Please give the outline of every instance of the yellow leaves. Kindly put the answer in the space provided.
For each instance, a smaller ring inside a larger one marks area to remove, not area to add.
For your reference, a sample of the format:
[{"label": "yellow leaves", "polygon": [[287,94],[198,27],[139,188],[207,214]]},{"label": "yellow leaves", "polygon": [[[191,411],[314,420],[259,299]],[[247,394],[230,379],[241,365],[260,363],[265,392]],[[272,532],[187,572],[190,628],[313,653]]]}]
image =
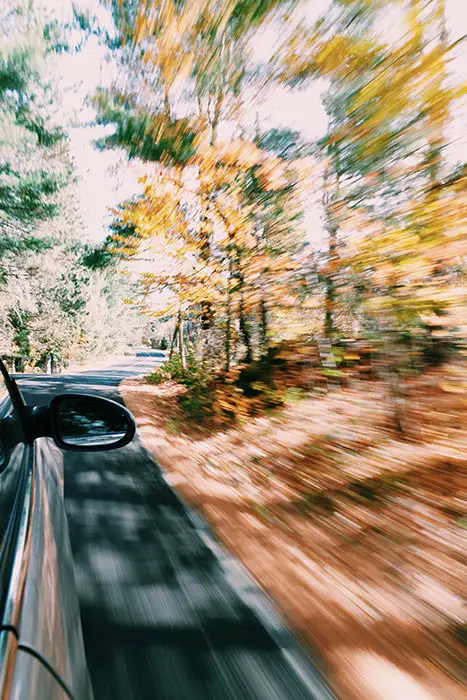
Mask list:
[{"label": "yellow leaves", "polygon": [[456,384],[448,382],[442,382],[438,385],[442,390],[448,393],[450,393],[465,394],[467,390],[466,389],[465,387],[458,384]]},{"label": "yellow leaves", "polygon": [[391,305],[391,300],[386,297],[373,297],[364,302],[364,307],[370,315],[379,313],[387,307]]},{"label": "yellow leaves", "polygon": [[453,100],[464,98],[467,94],[467,81],[454,87],[447,91],[446,99],[450,101],[455,101]]},{"label": "yellow leaves", "polygon": [[385,133],[378,134],[376,133],[364,144],[361,150],[363,157],[369,157],[376,156],[378,153],[383,152],[389,141],[389,135]]},{"label": "yellow leaves", "polygon": [[[194,144],[197,154],[206,154],[209,150],[210,146],[211,134],[211,130],[208,124],[204,124],[197,129],[194,141]],[[200,158],[195,156],[193,159],[194,162],[199,162]]]},{"label": "yellow leaves", "polygon": [[283,60],[284,65],[281,77],[285,81],[300,77],[316,74],[338,78],[344,78],[354,72],[365,68],[372,63],[382,48],[377,42],[359,37],[336,34],[332,36],[315,33],[308,35],[303,31],[299,31],[290,42]]},{"label": "yellow leaves", "polygon": [[314,61],[319,71],[326,75],[335,74],[333,73],[342,71],[352,52],[348,38],[341,36],[335,36],[329,41],[322,45],[314,56]]},{"label": "yellow leaves", "polygon": [[298,31],[290,40],[285,48],[284,55],[282,59],[282,65],[279,77],[282,81],[286,82],[294,79],[298,77],[307,77],[315,72],[313,61],[311,48],[318,39],[318,35],[307,36],[304,31]]},{"label": "yellow leaves", "polygon": [[[366,119],[360,124],[351,126],[349,136],[357,141],[370,138],[371,143],[365,153],[369,156],[375,155],[386,146],[383,135],[380,130],[393,119],[398,119],[406,113],[426,115],[426,119],[434,126],[444,123],[449,115],[449,106],[453,99],[463,94],[463,86],[446,88],[443,84],[447,76],[448,49],[438,42],[427,51],[423,50],[427,22],[422,19],[419,7],[412,3],[408,14],[410,28],[409,37],[400,47],[381,47],[380,55],[385,57],[371,72],[367,71],[368,79],[360,90],[355,93],[352,104],[354,110],[366,111]],[[341,61],[347,64],[352,76],[357,77],[358,69],[349,56]],[[369,61],[362,69],[367,70],[371,65]],[[336,69],[336,78],[343,77],[339,75],[339,69]],[[347,48],[342,44],[346,51],[350,51],[350,44]]]},{"label": "yellow leaves", "polygon": [[189,77],[197,57],[193,48],[197,37],[193,26],[193,7],[191,3],[180,11],[172,0],[167,0],[163,3],[147,3],[140,0],[137,7],[137,14],[133,36],[133,44],[144,46],[143,60],[158,66],[166,84],[172,85],[177,79]]},{"label": "yellow leaves", "polygon": [[388,78],[384,69],[378,72],[368,83],[368,84],[359,91],[353,102],[354,107],[357,108],[361,107],[379,96],[384,91],[387,86],[387,82]]}]

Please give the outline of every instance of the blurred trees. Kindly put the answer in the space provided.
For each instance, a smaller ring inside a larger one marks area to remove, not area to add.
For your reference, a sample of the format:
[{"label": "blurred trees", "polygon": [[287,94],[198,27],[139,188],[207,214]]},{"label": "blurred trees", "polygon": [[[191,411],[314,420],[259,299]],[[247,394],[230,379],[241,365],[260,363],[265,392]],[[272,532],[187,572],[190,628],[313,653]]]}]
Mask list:
[{"label": "blurred trees", "polygon": [[179,317],[179,323],[186,317],[195,314],[202,326],[210,327],[223,345],[225,369],[229,369],[232,359],[239,359],[238,347],[243,346],[246,362],[267,354],[274,314],[280,310],[293,308],[296,296],[294,276],[297,268],[294,256],[302,240],[297,218],[300,212],[294,166],[246,142],[207,147],[199,150],[192,163],[195,186],[190,188],[181,169],[163,168],[150,178],[143,198],[127,205],[123,212],[123,220],[132,235],[115,233],[112,243],[121,242],[116,251],[128,259],[144,257],[148,264],[139,275],[144,302],[156,292],[167,292],[167,303],[158,310],[162,316],[171,313]]},{"label": "blurred trees", "polygon": [[56,214],[57,207],[54,195],[66,184],[68,174],[67,168],[57,155],[64,134],[52,117],[51,103],[54,97],[51,88],[42,74],[41,58],[46,49],[36,35],[40,27],[37,17],[25,3],[18,3],[16,7],[10,7],[3,3],[1,7],[0,26],[1,41],[0,68],[0,242],[2,277],[4,282],[16,267],[15,260],[23,251],[44,249],[48,244],[47,238],[34,235],[36,222],[49,219]]},{"label": "blurred trees", "polygon": [[[328,13],[308,32],[299,29],[285,50],[280,79],[294,83],[324,75],[330,80],[325,102],[329,117],[329,133],[321,145],[325,162],[324,203],[328,244],[326,279],[325,331],[329,335],[336,334],[335,309],[338,297],[347,294],[353,303],[347,307],[364,329],[377,331],[383,342],[390,382],[396,399],[396,421],[402,427],[400,410],[401,376],[421,365],[428,346],[437,340],[465,334],[465,285],[466,221],[461,184],[457,179],[456,194],[450,189],[449,176],[443,159],[454,102],[465,94],[465,86],[456,83],[448,68],[454,44],[448,44],[444,0],[377,3],[334,1]],[[383,13],[392,12],[402,30],[399,37],[388,42],[382,30]]]},{"label": "blurred trees", "polygon": [[0,350],[12,369],[22,370],[25,366],[51,369],[90,355],[113,352],[138,334],[139,322],[134,311],[122,302],[128,291],[128,283],[118,275],[88,268],[81,228],[81,215],[77,204],[76,179],[57,87],[50,61],[54,56],[70,49],[68,37],[79,19],[76,10],[66,26],[39,4],[18,0],[13,3],[0,3]]},{"label": "blurred trees", "polygon": [[[96,98],[102,120],[117,123],[113,143],[127,146],[129,155],[160,164],[150,172],[144,197],[123,206],[123,231],[116,231],[107,248],[130,260],[143,258],[147,263],[139,274],[143,295],[142,308],[161,291],[168,301],[159,310],[160,314],[172,313],[180,323],[197,321],[194,331],[203,357],[217,358],[228,372],[233,360],[244,358],[247,362],[267,356],[276,314],[292,310],[298,290],[295,257],[304,242],[299,220],[301,211],[298,134],[284,133],[256,133],[226,142],[218,139],[218,127],[221,120],[241,118],[243,94],[253,76],[249,44],[251,33],[280,2],[253,3],[205,2],[189,3],[115,3],[114,14],[121,36],[122,74],[111,91],[101,91]],[[185,101],[187,117],[176,116],[180,100]],[[183,351],[182,333],[178,347]]]},{"label": "blurred trees", "polygon": [[[326,76],[331,81],[325,100],[329,116],[329,134],[322,144],[322,152],[326,162],[325,203],[328,236],[328,285],[326,323],[328,334],[334,329],[332,306],[340,278],[355,274],[359,295],[358,313],[374,321],[387,338],[405,332],[420,333],[427,317],[453,315],[450,326],[460,323],[454,317],[464,303],[459,285],[462,264],[465,254],[465,218],[460,199],[441,182],[449,175],[443,162],[443,150],[448,137],[447,130],[453,106],[465,90],[449,74],[449,63],[454,45],[448,43],[443,0],[383,3],[336,2],[310,32],[298,31],[285,50],[281,79],[295,83],[318,76]],[[388,43],[381,28],[382,12],[399,11],[398,21],[403,30],[399,38]]]},{"label": "blurred trees", "polygon": [[69,174],[67,165],[60,156],[64,134],[54,119],[51,107],[53,91],[45,76],[43,60],[46,52],[46,42],[41,40],[42,26],[38,13],[28,3],[18,2],[13,5],[2,3],[0,21],[1,46],[0,63],[0,213],[1,287],[0,292],[2,312],[2,352],[12,352],[15,348],[26,353],[29,349],[25,328],[34,303],[24,260],[35,251],[43,251],[51,246],[50,238],[37,232],[40,222],[50,220],[57,212],[57,193],[66,184]]},{"label": "blurred trees", "polygon": [[[194,345],[198,361],[227,376],[238,363],[267,365],[281,341],[325,335],[336,341],[344,335],[363,334],[382,341],[392,373],[400,366],[419,365],[441,338],[445,348],[465,331],[465,168],[447,163],[451,114],[466,91],[451,71],[451,57],[458,43],[449,40],[443,0],[391,0],[387,3],[335,0],[314,24],[299,22],[301,3],[282,0],[110,1],[117,34],[107,41],[119,68],[112,88],[100,89],[93,99],[101,123],[115,125],[114,133],[102,140],[101,147],[125,147],[130,159],[138,159],[147,172],[144,194],[121,203],[105,244],[93,249],[80,240],[79,210],[75,212],[73,170],[64,128],[50,109],[55,87],[46,70],[47,56],[69,50],[68,35],[58,23],[18,0],[16,12],[4,11],[0,27],[7,41],[0,57],[1,131],[0,197],[1,332],[5,348],[16,348],[40,365],[52,351],[68,358],[111,344],[110,335],[97,332],[98,318],[109,318],[116,311],[128,320],[129,333],[139,333],[138,311],[173,323],[166,341],[178,347],[183,365],[187,345]],[[323,100],[328,117],[328,132],[323,139],[308,145],[299,133],[262,124],[248,117],[249,101],[284,83],[292,91],[317,79],[327,82]],[[310,195],[320,189],[326,245],[312,244],[304,217]],[[263,32],[280,26],[284,39],[266,66],[255,66],[252,48]],[[75,9],[73,22],[83,33],[98,32],[92,20]],[[388,12],[401,31],[388,35],[383,25]],[[46,259],[62,270],[55,277]],[[121,261],[128,274],[120,275]],[[228,124],[231,136],[222,136]]]},{"label": "blurred trees", "polygon": [[[127,146],[130,156],[157,163],[148,177],[144,197],[124,205],[118,216],[121,226],[106,246],[138,265],[143,308],[163,290],[166,300],[159,312],[190,320],[191,336],[228,373],[233,362],[267,359],[271,343],[303,332],[336,338],[354,331],[383,339],[391,375],[407,365],[418,366],[438,335],[454,336],[465,329],[465,172],[450,173],[443,157],[448,138],[447,129],[454,105],[466,92],[450,73],[450,58],[457,42],[449,44],[443,0],[378,3],[335,0],[313,26],[294,26],[293,3],[177,2],[134,2],[114,4],[114,14],[120,34],[121,77],[112,90],[97,95],[102,120],[117,123],[115,142]],[[266,89],[265,74],[270,85],[279,82],[297,90],[302,82],[326,78],[328,87],[323,98],[329,120],[327,137],[309,147],[295,133],[244,126],[244,93]],[[286,40],[265,72],[255,70],[250,50],[258,27],[267,21],[283,23]],[[321,182],[327,251],[311,250],[301,223],[306,195]],[[225,120],[236,122],[238,135],[227,141],[218,139],[219,125]],[[397,37],[384,35],[384,14],[390,11],[401,31]],[[288,318],[287,333],[278,319]],[[316,310],[320,310],[321,324],[316,326]]]}]

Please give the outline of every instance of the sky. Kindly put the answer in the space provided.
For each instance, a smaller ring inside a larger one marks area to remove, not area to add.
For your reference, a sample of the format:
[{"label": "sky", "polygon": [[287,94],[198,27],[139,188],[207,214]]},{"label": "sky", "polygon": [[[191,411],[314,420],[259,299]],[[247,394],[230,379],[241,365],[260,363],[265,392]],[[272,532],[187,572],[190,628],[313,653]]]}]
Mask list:
[{"label": "sky", "polygon": [[[136,164],[128,164],[122,151],[96,151],[92,142],[104,134],[103,127],[83,126],[96,117],[93,108],[86,104],[86,97],[100,87],[110,86],[115,74],[116,68],[109,55],[107,47],[101,45],[96,37],[91,36],[82,50],[75,54],[63,54],[57,57],[56,70],[62,86],[62,109],[78,125],[71,130],[71,148],[81,180],[79,188],[85,228],[90,241],[99,243],[107,233],[106,227],[112,218],[110,208],[143,189],[137,179],[140,172]],[[277,87],[267,93],[259,103],[255,101],[245,119],[252,125],[258,113],[261,122],[269,127],[286,127],[300,131],[307,140],[312,141],[326,134],[327,120],[321,97],[326,87],[326,81],[315,81],[304,89],[292,91],[284,87]],[[463,155],[467,161],[467,95],[452,121],[449,136],[452,143],[446,154],[449,160],[455,163]],[[273,22],[256,34],[252,51],[254,60],[264,62],[275,53],[279,42],[284,40],[283,27]],[[450,39],[454,41],[467,32],[467,0],[446,0],[446,9]],[[322,213],[319,197],[311,195],[306,212],[306,225],[311,240],[319,244],[323,236]],[[313,23],[329,5],[330,0],[311,0],[301,5],[296,19],[304,25]],[[101,26],[112,32],[113,26],[110,11],[97,0],[78,0],[77,5],[98,17]],[[458,49],[451,68],[456,77],[467,82],[467,40]],[[393,33],[396,41],[400,30],[395,16],[383,15],[380,31],[386,38]],[[60,16],[70,16],[72,4],[71,0],[42,0]],[[227,140],[232,136],[234,125],[227,122],[220,125],[218,138]]]},{"label": "sky", "polygon": [[[75,54],[61,54],[57,59],[56,67],[62,93],[62,108],[69,118],[81,125],[71,129],[71,149],[80,180],[79,190],[85,230],[90,241],[96,243],[102,241],[108,233],[106,227],[112,219],[111,208],[142,189],[138,179],[140,172],[137,165],[126,164],[123,151],[98,152],[92,142],[104,134],[103,127],[82,126],[95,118],[95,110],[86,103],[86,97],[100,87],[110,86],[115,74],[115,67],[109,59],[108,50],[92,35],[81,51]],[[302,132],[307,139],[313,140],[326,134],[327,121],[320,97],[326,84],[319,81],[303,90],[293,92],[285,88],[278,88],[270,93],[260,104],[256,103],[246,118],[252,126],[258,112],[262,123],[272,126],[285,126]],[[275,48],[279,37],[278,26],[266,29],[262,36],[256,40],[253,53],[255,60],[267,60]],[[111,13],[96,0],[80,0],[78,4],[81,8],[98,15],[101,26],[113,31]],[[322,230],[320,204],[310,201],[307,214],[307,227],[312,231]],[[71,0],[43,0],[61,17],[71,16]],[[308,21],[313,21],[329,0],[319,0],[310,3],[310,9],[306,14]],[[218,138],[227,140],[232,136],[234,124],[227,122],[220,125]]]}]

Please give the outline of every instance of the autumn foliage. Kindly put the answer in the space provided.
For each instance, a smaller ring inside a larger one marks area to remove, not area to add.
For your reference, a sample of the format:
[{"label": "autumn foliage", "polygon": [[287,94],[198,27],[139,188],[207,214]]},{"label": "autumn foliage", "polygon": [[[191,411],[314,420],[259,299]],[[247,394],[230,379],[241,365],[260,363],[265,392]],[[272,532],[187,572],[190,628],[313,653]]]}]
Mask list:
[{"label": "autumn foliage", "polygon": [[[462,424],[465,400],[467,212],[467,174],[458,133],[467,94],[459,66],[466,39],[449,23],[445,0],[330,0],[323,14],[310,20],[311,2],[208,0],[152,2],[135,1],[114,3],[114,15],[120,31],[122,72],[113,89],[97,95],[103,119],[116,124],[115,141],[144,166],[144,194],[120,206],[108,248],[118,255],[139,289],[132,302],[154,319],[172,319],[169,361],[131,389],[138,410],[155,425],[156,449],[217,529],[279,601],[303,636],[323,649],[345,698],[395,697],[381,680],[387,667],[412,671],[416,680],[395,696],[415,697],[420,687],[434,697],[460,697],[459,651],[466,633],[457,595],[461,569],[455,551],[465,525],[465,480],[462,475]],[[326,133],[315,138],[273,126],[260,115],[262,100],[277,90],[284,98],[314,84],[323,86],[322,102],[327,114]],[[278,38],[268,58],[255,63],[254,51],[271,34]],[[381,672],[371,689],[373,660]],[[434,602],[429,589],[451,596]],[[369,664],[359,658],[360,649],[368,650]],[[310,208],[320,223],[309,224]]]}]

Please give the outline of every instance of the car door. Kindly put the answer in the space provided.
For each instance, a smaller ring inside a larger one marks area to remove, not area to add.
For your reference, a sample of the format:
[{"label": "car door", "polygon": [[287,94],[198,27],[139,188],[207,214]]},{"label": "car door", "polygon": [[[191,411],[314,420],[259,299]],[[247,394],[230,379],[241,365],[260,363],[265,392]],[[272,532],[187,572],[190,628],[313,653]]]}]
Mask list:
[{"label": "car door", "polygon": [[92,692],[85,658],[69,537],[63,498],[63,460],[60,450],[45,436],[32,441],[28,411],[16,386],[0,361],[0,698],[24,700],[60,700],[67,698],[91,700]]}]

